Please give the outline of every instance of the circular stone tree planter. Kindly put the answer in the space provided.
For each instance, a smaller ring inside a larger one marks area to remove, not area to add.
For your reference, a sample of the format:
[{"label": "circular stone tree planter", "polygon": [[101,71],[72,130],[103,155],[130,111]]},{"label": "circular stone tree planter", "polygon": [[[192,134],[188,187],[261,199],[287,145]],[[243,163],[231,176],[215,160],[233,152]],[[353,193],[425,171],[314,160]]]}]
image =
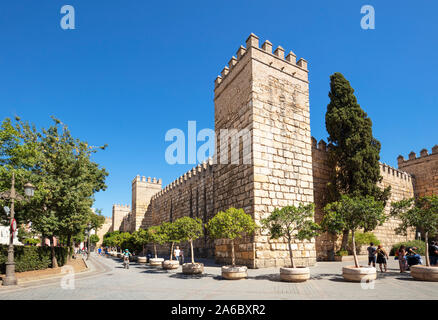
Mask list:
[{"label": "circular stone tree planter", "polygon": [[247,267],[245,266],[222,266],[221,270],[222,272],[222,277],[229,280],[237,280],[247,278]]},{"label": "circular stone tree planter", "polygon": [[150,261],[150,266],[159,267],[157,266],[162,266],[162,264],[164,260],[163,258],[151,258]]},{"label": "circular stone tree planter", "polygon": [[139,256],[137,259],[137,262],[141,264],[146,264],[147,262],[147,257],[143,256]]},{"label": "circular stone tree planter", "polygon": [[204,264],[202,263],[184,263],[182,266],[182,270],[183,274],[191,275],[194,274],[202,274],[204,271]]},{"label": "circular stone tree planter", "polygon": [[180,265],[178,260],[166,260],[162,262],[162,265],[163,269],[170,270],[174,269],[178,269]]},{"label": "circular stone tree planter", "polygon": [[422,265],[414,265],[410,267],[411,273],[411,275],[414,279],[424,281],[430,281],[437,282],[438,280],[438,267],[429,267]]},{"label": "circular stone tree planter", "polygon": [[294,268],[280,268],[280,278],[282,281],[289,282],[303,282],[307,281],[310,277],[310,271],[308,267],[298,267]]},{"label": "circular stone tree planter", "polygon": [[370,281],[370,280],[374,280],[378,277],[377,276],[376,268],[372,267],[366,267],[362,266],[358,268],[354,266],[345,266],[342,270],[342,274],[345,280],[355,282],[359,282],[367,280]]}]

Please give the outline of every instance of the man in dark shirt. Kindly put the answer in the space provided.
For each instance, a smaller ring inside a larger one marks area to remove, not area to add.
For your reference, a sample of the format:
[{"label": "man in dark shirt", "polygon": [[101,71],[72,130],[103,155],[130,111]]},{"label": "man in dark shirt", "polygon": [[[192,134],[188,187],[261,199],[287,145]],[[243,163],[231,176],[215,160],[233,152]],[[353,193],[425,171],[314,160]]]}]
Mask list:
[{"label": "man in dark shirt", "polygon": [[376,252],[377,250],[375,246],[374,248],[374,243],[371,242],[369,247],[367,248],[368,254],[368,265],[370,266],[372,262],[374,268],[375,266],[376,268]]}]

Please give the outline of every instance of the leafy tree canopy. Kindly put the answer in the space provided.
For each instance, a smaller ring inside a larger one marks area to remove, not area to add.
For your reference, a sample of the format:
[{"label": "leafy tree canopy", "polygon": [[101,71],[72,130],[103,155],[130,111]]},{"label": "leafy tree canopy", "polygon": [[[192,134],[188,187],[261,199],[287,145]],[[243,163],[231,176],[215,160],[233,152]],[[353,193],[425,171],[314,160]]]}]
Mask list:
[{"label": "leafy tree canopy", "polygon": [[289,240],[293,239],[295,237],[300,240],[308,239],[309,240],[318,235],[319,225],[313,222],[314,205],[313,203],[305,205],[301,203],[297,206],[287,206],[280,209],[276,208],[269,217],[262,220],[262,225],[269,231],[271,238],[276,239],[283,237]]},{"label": "leafy tree canopy", "polygon": [[256,227],[255,223],[250,215],[245,213],[243,209],[238,209],[231,207],[225,211],[221,211],[216,214],[208,223],[206,227],[210,236],[215,239],[219,239],[224,238],[233,240],[242,237],[244,233],[251,235],[254,231]]},{"label": "leafy tree canopy", "polygon": [[183,217],[174,221],[174,223],[176,227],[179,231],[180,236],[181,236],[180,240],[183,241],[188,241],[195,240],[203,236],[203,225],[201,219],[197,218]]},{"label": "leafy tree canopy", "polygon": [[329,94],[330,102],[327,107],[325,119],[328,136],[330,158],[336,168],[328,186],[330,201],[338,200],[341,195],[360,196],[373,196],[376,200],[386,201],[390,193],[390,187],[383,190],[376,185],[382,180],[379,164],[381,144],[372,134],[372,121],[357,102],[354,91],[349,82],[341,73],[334,73],[330,78],[330,90]]}]

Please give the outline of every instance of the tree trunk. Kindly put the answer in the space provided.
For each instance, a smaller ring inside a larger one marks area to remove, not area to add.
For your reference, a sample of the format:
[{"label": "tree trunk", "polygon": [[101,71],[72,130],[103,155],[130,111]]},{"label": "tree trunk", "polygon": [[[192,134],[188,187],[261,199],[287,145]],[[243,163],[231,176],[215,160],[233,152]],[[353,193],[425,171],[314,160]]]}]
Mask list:
[{"label": "tree trunk", "polygon": [[157,256],[157,254],[156,243],[154,243],[154,249],[155,259],[159,258]]},{"label": "tree trunk", "polygon": [[68,253],[68,259],[66,260],[70,261],[72,257],[73,253],[73,249],[71,245],[71,237],[70,233],[67,237],[67,241]]},{"label": "tree trunk", "polygon": [[359,265],[356,251],[355,236],[355,232],[354,230],[350,231],[352,232],[352,240],[353,252],[355,267],[358,268],[359,268]]},{"label": "tree trunk", "polygon": [[295,268],[294,259],[293,260],[293,255],[291,247],[291,240],[292,239],[288,238],[288,245],[290,257],[291,265],[292,268]]},{"label": "tree trunk", "polygon": [[170,257],[170,261],[172,261],[172,257],[173,253],[174,242],[172,242],[171,245]]},{"label": "tree trunk", "polygon": [[234,243],[234,239],[232,239],[231,242],[231,251],[232,265],[234,268],[235,264],[235,258]]},{"label": "tree trunk", "polygon": [[54,243],[54,236],[51,236],[50,238],[51,254],[52,265],[51,268],[57,268],[58,266],[55,250]]},{"label": "tree trunk", "polygon": [[425,232],[425,243],[426,247],[425,249],[426,253],[425,251],[426,266],[429,267],[430,267],[429,251],[428,236],[428,232]]},{"label": "tree trunk", "polygon": [[143,243],[142,248],[142,254],[144,257],[145,253],[145,246]]},{"label": "tree trunk", "polygon": [[344,230],[343,233],[341,245],[341,250],[347,250],[348,242],[349,230]]},{"label": "tree trunk", "polygon": [[191,258],[192,264],[196,263],[194,261],[194,254],[193,245],[193,241],[191,238],[190,242],[191,250]]}]

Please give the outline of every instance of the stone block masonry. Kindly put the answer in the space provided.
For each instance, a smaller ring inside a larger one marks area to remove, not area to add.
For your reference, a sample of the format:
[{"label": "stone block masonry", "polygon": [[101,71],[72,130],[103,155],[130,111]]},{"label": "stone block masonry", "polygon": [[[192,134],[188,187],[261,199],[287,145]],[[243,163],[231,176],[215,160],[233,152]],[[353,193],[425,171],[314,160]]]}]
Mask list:
[{"label": "stone block masonry", "polygon": [[420,197],[427,195],[434,195],[438,194],[438,145],[436,145],[432,148],[432,152],[430,155],[427,149],[422,149],[418,158],[414,152],[409,153],[409,159],[405,160],[403,156],[398,156],[398,165],[399,169],[409,173],[415,178],[415,195]]},{"label": "stone block masonry", "polygon": [[[132,231],[186,216],[199,218],[205,223],[217,213],[230,207],[243,208],[258,224],[276,208],[303,203],[316,203],[315,222],[322,222],[323,208],[327,202],[327,185],[331,173],[334,169],[328,162],[327,145],[322,139],[319,143],[311,137],[310,128],[308,62],[302,58],[297,61],[296,56],[291,50],[287,55],[280,45],[273,52],[273,44],[267,40],[260,46],[258,37],[251,33],[246,42],[246,47],[241,45],[214,81],[215,129],[218,139],[214,158],[193,168],[163,189],[161,180],[137,176],[132,183],[132,208],[113,208],[113,225],[121,230]],[[399,159],[400,171],[381,163],[382,187],[391,185],[393,192],[385,210],[389,211],[390,202],[413,196],[414,194],[437,193],[437,173],[438,147],[434,147],[431,156],[424,150],[420,159],[410,156],[410,160]],[[254,235],[245,237],[235,244],[236,263],[253,268],[290,265],[286,240],[271,240],[265,231],[258,229]],[[317,260],[332,260],[339,240],[335,235],[324,234],[310,241],[294,241],[292,250],[297,265],[314,265]],[[216,261],[225,264],[231,262],[231,248],[228,240],[210,240],[207,234],[195,242],[196,256],[215,257]],[[392,244],[407,239],[394,233],[398,221],[391,219],[374,231],[377,236],[388,249]],[[163,254],[168,255],[168,246],[159,248]],[[413,231],[406,238],[413,239]],[[246,133],[236,137],[235,132]],[[228,134],[222,135],[223,130],[228,130]]]}]

